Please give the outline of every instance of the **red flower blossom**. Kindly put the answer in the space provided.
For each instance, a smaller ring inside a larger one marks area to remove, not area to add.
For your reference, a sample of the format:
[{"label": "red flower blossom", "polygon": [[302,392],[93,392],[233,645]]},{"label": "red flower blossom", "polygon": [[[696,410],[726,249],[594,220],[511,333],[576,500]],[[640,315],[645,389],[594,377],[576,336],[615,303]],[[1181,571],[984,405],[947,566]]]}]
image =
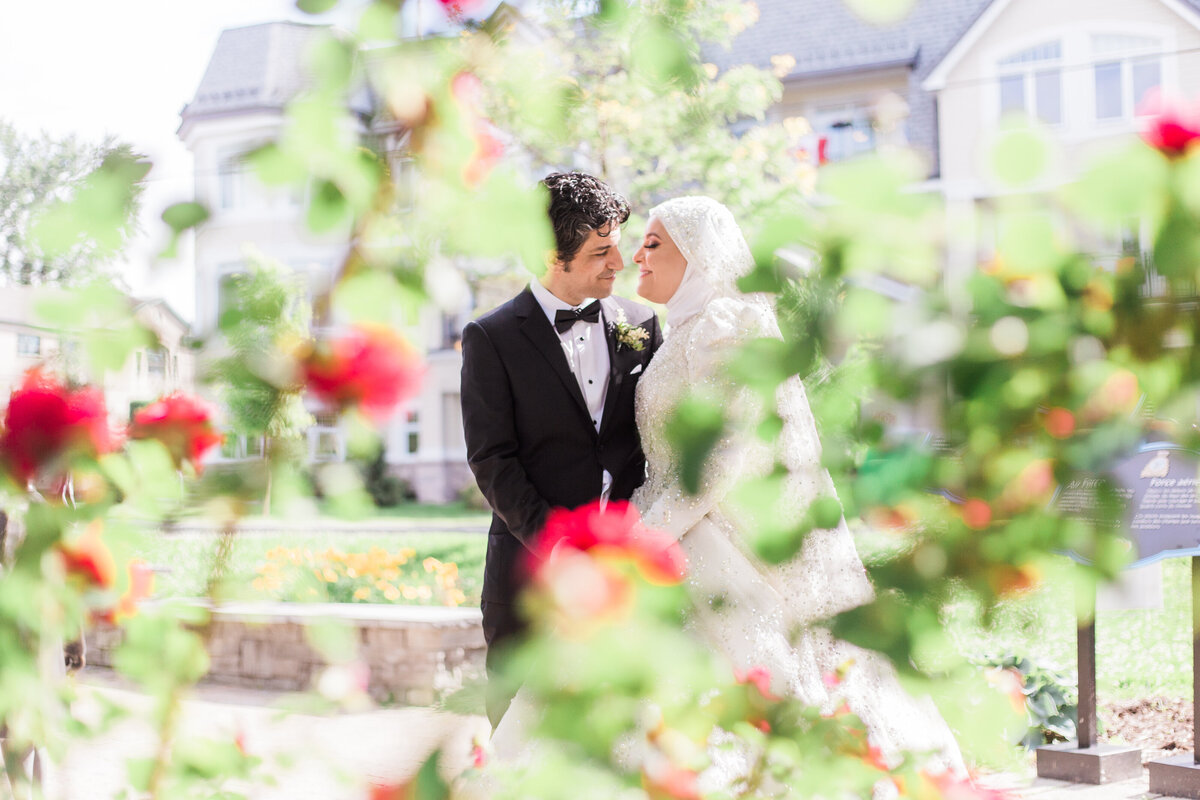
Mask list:
[{"label": "red flower blossom", "polygon": [[643,788],[650,800],[701,800],[698,785],[698,773],[694,770],[686,769],[665,762],[643,772]]},{"label": "red flower blossom", "polygon": [[573,510],[555,509],[550,513],[533,549],[535,570],[546,563],[557,548],[563,547],[597,556],[631,560],[645,579],[657,585],[673,585],[683,580],[686,567],[684,554],[677,541],[665,532],[645,527],[636,508],[630,502],[612,501],[602,510],[598,501]]},{"label": "red flower blossom", "polygon": [[116,576],[116,563],[111,552],[102,538],[103,522],[96,520],[89,524],[82,534],[72,540],[59,542],[57,549],[67,575],[80,580],[87,586],[105,589],[110,588],[114,585]]},{"label": "red flower blossom", "polygon": [[1013,800],[1017,795],[1005,790],[988,788],[980,785],[971,778],[953,774],[947,771],[932,775],[923,770],[917,777],[919,786],[916,792],[908,792],[901,777],[894,780],[903,795],[932,800]]},{"label": "red flower blossom", "polygon": [[368,796],[369,800],[410,800],[413,796],[412,786],[408,782],[396,784],[371,784],[369,788],[369,792]]},{"label": "red flower blossom", "polygon": [[316,344],[300,361],[306,387],[324,401],[340,409],[354,405],[378,423],[383,421],[397,405],[413,397],[419,389],[424,367],[415,349],[403,338],[385,325],[360,324],[338,337]]},{"label": "red flower blossom", "polygon": [[1141,133],[1144,141],[1170,158],[1176,158],[1185,154],[1200,137],[1200,108],[1185,101],[1167,97],[1158,90],[1153,90],[1138,108],[1138,115],[1149,117]]},{"label": "red flower blossom", "polygon": [[987,502],[978,498],[970,498],[962,505],[962,518],[966,525],[975,530],[981,530],[987,528],[992,520],[992,510]]},{"label": "red flower blossom", "polygon": [[470,186],[477,186],[484,180],[504,153],[504,146],[492,131],[491,125],[483,120],[479,120],[476,125],[475,136],[475,149],[470,160],[463,169],[463,181]]},{"label": "red flower blossom", "polygon": [[206,402],[198,398],[176,393],[163,398],[140,409],[135,415],[130,431],[131,437],[137,439],[153,438],[163,443],[171,454],[177,466],[188,460],[199,473],[202,469],[201,461],[206,451],[222,442],[223,436],[215,430],[213,423],[213,411]]},{"label": "red flower blossom", "polygon": [[115,449],[118,442],[109,428],[103,394],[98,388],[87,386],[73,389],[39,368],[28,370],[21,386],[12,392],[4,420],[4,430],[0,438],[0,457],[6,470],[19,483],[24,485],[45,468],[62,466],[60,462],[71,455],[97,456]]},{"label": "red flower blossom", "polygon": [[457,19],[463,15],[478,4],[478,0],[438,0],[446,14],[453,19]]},{"label": "red flower blossom", "polygon": [[1054,407],[1047,412],[1044,422],[1045,429],[1053,438],[1064,439],[1070,437],[1075,431],[1076,423],[1075,416],[1070,410],[1060,407]]}]

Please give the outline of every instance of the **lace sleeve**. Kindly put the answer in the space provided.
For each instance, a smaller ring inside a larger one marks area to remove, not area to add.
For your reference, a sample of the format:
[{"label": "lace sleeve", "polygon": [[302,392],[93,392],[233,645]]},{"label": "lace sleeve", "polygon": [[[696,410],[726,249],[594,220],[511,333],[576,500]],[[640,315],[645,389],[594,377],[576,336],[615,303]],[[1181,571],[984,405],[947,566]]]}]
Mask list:
[{"label": "lace sleeve", "polygon": [[752,433],[752,424],[761,414],[761,404],[751,390],[732,381],[724,371],[724,364],[738,346],[756,337],[770,334],[770,328],[760,310],[740,300],[724,298],[713,303],[700,316],[689,330],[685,354],[688,380],[692,388],[720,399],[727,410],[727,429],[703,465],[699,490],[696,494],[688,494],[677,479],[643,514],[644,523],[680,538],[705,516],[720,506],[736,483],[746,474],[768,471],[773,461],[769,448]]}]

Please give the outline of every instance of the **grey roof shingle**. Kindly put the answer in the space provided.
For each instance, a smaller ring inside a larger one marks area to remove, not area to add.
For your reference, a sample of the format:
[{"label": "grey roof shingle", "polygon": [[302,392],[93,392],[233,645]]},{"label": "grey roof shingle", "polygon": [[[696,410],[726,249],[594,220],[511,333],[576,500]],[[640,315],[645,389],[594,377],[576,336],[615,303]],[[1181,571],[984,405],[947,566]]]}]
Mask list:
[{"label": "grey roof shingle", "polygon": [[721,66],[744,63],[767,66],[772,55],[789,54],[796,59],[796,66],[788,77],[795,78],[847,70],[865,69],[909,59],[913,60],[917,72],[923,75],[929,72],[992,0],[917,0],[909,14],[894,24],[879,26],[866,22],[851,11],[842,0],[757,0],[760,20],[735,39],[730,51],[712,53],[711,57]]},{"label": "grey roof shingle", "polygon": [[184,118],[258,108],[281,108],[311,82],[305,67],[307,48],[315,36],[325,30],[327,26],[281,21],[223,30],[194,98],[180,114]]},{"label": "grey roof shingle", "polygon": [[807,79],[839,73],[852,73],[887,67],[904,66],[910,68],[906,100],[908,104],[907,135],[910,144],[925,151],[931,159],[931,175],[939,174],[935,97],[921,89],[920,84],[993,0],[917,0],[909,14],[891,25],[876,25],[865,21],[849,9],[843,0],[757,0],[761,18],[734,40],[729,50],[706,54],[722,68],[747,63],[762,67],[769,66],[773,55],[791,55],[797,62],[784,81],[800,83]]}]

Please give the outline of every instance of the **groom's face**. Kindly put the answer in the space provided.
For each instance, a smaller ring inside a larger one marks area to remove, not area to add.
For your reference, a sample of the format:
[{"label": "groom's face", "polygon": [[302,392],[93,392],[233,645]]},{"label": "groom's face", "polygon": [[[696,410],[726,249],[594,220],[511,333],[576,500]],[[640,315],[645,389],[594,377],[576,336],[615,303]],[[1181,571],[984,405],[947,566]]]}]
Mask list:
[{"label": "groom's face", "polygon": [[565,264],[559,262],[555,264],[553,277],[555,285],[549,288],[562,299],[574,305],[587,298],[604,299],[612,294],[616,275],[623,269],[623,261],[619,251],[621,232],[619,225],[610,225],[590,233],[582,246],[571,261]]}]

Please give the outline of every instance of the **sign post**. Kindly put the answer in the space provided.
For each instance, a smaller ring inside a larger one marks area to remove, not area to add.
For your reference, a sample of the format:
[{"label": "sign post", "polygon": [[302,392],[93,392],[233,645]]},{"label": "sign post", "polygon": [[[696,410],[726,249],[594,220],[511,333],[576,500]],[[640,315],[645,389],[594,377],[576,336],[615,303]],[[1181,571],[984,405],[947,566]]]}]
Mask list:
[{"label": "sign post", "polygon": [[[1148,764],[1150,792],[1181,797],[1200,798],[1200,749],[1192,753],[1187,753],[1170,758],[1153,761]],[[1200,663],[1200,557],[1192,555],[1191,562],[1193,664],[1193,742],[1200,744],[1200,738],[1195,738],[1200,732],[1200,678],[1200,671],[1197,667]]]},{"label": "sign post", "polygon": [[[1136,454],[1116,464],[1110,473],[1117,494],[1124,507],[1124,529],[1138,558],[1131,566],[1139,566],[1169,557],[1192,556],[1193,703],[1200,702],[1200,538],[1200,465],[1195,454],[1166,441],[1142,445]],[[1140,749],[1101,744],[1097,741],[1095,654],[1095,587],[1088,589],[1078,609],[1079,720],[1077,741],[1037,749],[1037,772],[1040,777],[1096,784],[1141,777]],[[1152,793],[1200,799],[1200,764],[1196,752],[1149,763],[1149,789]],[[1095,506],[1098,477],[1073,481],[1058,490],[1052,503],[1062,513],[1086,517]],[[1200,712],[1195,717],[1196,733],[1200,735]]]}]

